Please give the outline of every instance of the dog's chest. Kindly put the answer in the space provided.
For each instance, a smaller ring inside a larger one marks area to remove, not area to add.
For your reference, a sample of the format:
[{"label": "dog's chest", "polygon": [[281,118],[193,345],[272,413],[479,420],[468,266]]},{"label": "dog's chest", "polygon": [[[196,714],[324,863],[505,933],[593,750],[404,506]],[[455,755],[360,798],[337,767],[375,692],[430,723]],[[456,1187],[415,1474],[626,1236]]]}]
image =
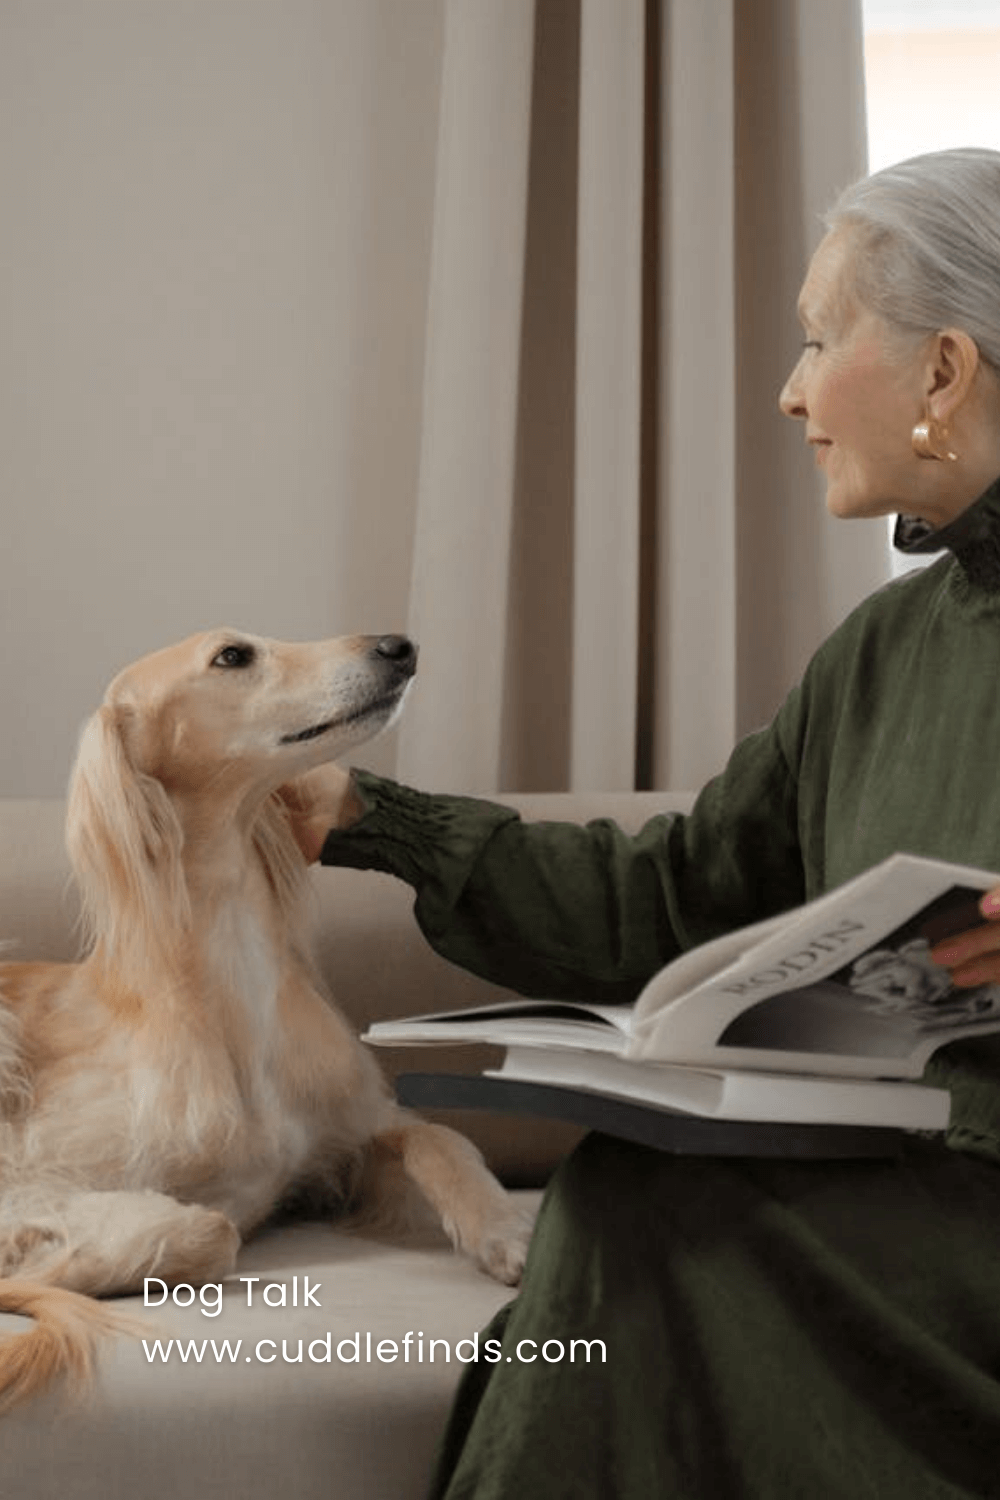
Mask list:
[{"label": "dog's chest", "polygon": [[[222,1206],[240,1223],[262,1217],[292,1185],[321,1171],[337,1177],[336,1156],[349,1155],[371,1134],[379,1091],[373,1088],[350,1029],[317,994],[298,963],[283,954],[244,908],[220,913],[203,950],[199,974],[206,1007],[221,1023],[205,1049],[178,1041],[188,1052],[187,1064],[160,1082],[174,1097],[167,1114],[181,1112],[188,1149],[182,1180],[173,1182],[172,1192]],[[176,1097],[176,1078],[183,1075],[189,1083],[182,1101]],[[337,1125],[331,1129],[331,1106],[338,1095]]]},{"label": "dog's chest", "polygon": [[[281,998],[288,979],[284,966],[254,919],[238,909],[220,913],[202,957],[194,988],[205,1009],[204,1035],[196,1015],[191,1037],[178,1041],[178,1051],[186,1050],[185,1132],[194,1154],[208,1154],[225,1161],[229,1176],[273,1170],[293,1173],[309,1152],[311,1141],[310,1121],[288,1086],[288,1056],[297,1046],[283,1021]],[[177,1068],[165,1070],[160,1086],[175,1092]]]},{"label": "dog's chest", "polygon": [[278,1076],[264,1056],[236,1057],[223,1045],[202,1046],[176,1038],[174,1048],[130,1069],[126,1094],[127,1154],[123,1164],[123,1185],[156,1186],[181,1200],[221,1208],[240,1226],[263,1216],[287,1187],[300,1176],[316,1151],[314,1124],[283,1094]]},{"label": "dog's chest", "polygon": [[63,990],[48,1020],[56,1041],[35,1080],[34,1109],[6,1129],[8,1171],[31,1177],[61,1161],[73,1163],[72,1176],[93,1188],[151,1188],[225,1210],[242,1227],[262,1219],[294,1184],[337,1170],[371,1134],[379,1096],[359,1063],[367,1063],[347,1025],[318,996],[301,965],[246,913],[232,909],[202,928],[201,942],[177,972],[164,972],[144,994],[114,993],[97,966],[83,966]]},{"label": "dog's chest", "polygon": [[239,904],[226,904],[216,913],[201,947],[194,982],[204,990],[209,1005],[219,996],[227,1007],[229,1023],[235,1032],[242,1034],[248,1049],[263,1055],[273,1045],[279,1021],[279,999],[282,982],[282,962],[276,951],[274,942],[255,915]]}]

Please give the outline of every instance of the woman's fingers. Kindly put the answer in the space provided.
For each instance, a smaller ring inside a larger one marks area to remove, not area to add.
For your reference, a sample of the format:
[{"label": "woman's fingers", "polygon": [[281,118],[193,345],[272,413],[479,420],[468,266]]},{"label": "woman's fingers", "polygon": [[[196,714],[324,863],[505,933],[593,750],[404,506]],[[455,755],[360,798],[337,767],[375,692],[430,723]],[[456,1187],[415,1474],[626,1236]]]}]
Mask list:
[{"label": "woman's fingers", "polygon": [[361,815],[363,807],[354,791],[350,774],[331,763],[314,769],[279,788],[277,793],[288,809],[291,828],[301,851],[308,863],[315,862],[319,857],[328,832],[334,828],[347,826]]},{"label": "woman's fingers", "polygon": [[949,970],[954,984],[959,987],[969,987],[986,983],[1000,983],[1000,886],[985,894],[980,904],[980,910],[986,921],[981,925],[943,940],[932,949],[930,956],[934,963]]}]

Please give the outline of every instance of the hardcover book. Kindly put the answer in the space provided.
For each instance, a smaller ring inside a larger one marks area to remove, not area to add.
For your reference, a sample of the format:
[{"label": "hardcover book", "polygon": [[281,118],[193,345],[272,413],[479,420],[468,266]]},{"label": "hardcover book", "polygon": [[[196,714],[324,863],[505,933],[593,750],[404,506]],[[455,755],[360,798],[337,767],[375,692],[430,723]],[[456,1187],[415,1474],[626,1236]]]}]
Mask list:
[{"label": "hardcover book", "polygon": [[883,1126],[912,1130],[942,1130],[948,1125],[949,1093],[918,1082],[933,1051],[955,1039],[1000,1029],[1000,985],[958,989],[928,955],[936,942],[981,923],[978,904],[983,892],[1000,883],[997,874],[899,853],[862,875],[792,912],[731,933],[684,953],[651,978],[632,1007],[521,999],[490,1006],[377,1023],[365,1035],[375,1045],[487,1042],[505,1048],[504,1063],[489,1076],[622,1099],[645,1106],[727,1120]]}]

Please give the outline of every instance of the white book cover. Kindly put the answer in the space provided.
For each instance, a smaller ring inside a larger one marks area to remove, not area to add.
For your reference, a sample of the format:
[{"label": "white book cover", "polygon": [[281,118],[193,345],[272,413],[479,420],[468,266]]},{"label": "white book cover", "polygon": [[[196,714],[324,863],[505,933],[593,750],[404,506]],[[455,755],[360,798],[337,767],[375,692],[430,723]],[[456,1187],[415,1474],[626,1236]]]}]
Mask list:
[{"label": "white book cover", "polygon": [[508,1049],[502,1067],[487,1070],[485,1076],[598,1093],[667,1110],[677,1110],[717,1119],[806,1124],[835,1123],[934,1131],[948,1127],[951,1100],[946,1090],[892,1080],[823,1077],[631,1061],[616,1055],[564,1049],[514,1046]]}]

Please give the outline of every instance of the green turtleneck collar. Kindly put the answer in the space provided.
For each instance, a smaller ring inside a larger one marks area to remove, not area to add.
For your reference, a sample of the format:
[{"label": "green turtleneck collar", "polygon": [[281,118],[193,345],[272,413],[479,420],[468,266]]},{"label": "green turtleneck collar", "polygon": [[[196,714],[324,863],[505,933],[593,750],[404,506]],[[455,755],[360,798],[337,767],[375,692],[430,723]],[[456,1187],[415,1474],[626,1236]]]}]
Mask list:
[{"label": "green turtleneck collar", "polygon": [[921,518],[904,515],[897,516],[893,540],[894,547],[907,555],[931,553],[946,550],[953,553],[970,582],[986,589],[1000,592],[1000,477],[980,497],[945,526],[937,529]]}]

